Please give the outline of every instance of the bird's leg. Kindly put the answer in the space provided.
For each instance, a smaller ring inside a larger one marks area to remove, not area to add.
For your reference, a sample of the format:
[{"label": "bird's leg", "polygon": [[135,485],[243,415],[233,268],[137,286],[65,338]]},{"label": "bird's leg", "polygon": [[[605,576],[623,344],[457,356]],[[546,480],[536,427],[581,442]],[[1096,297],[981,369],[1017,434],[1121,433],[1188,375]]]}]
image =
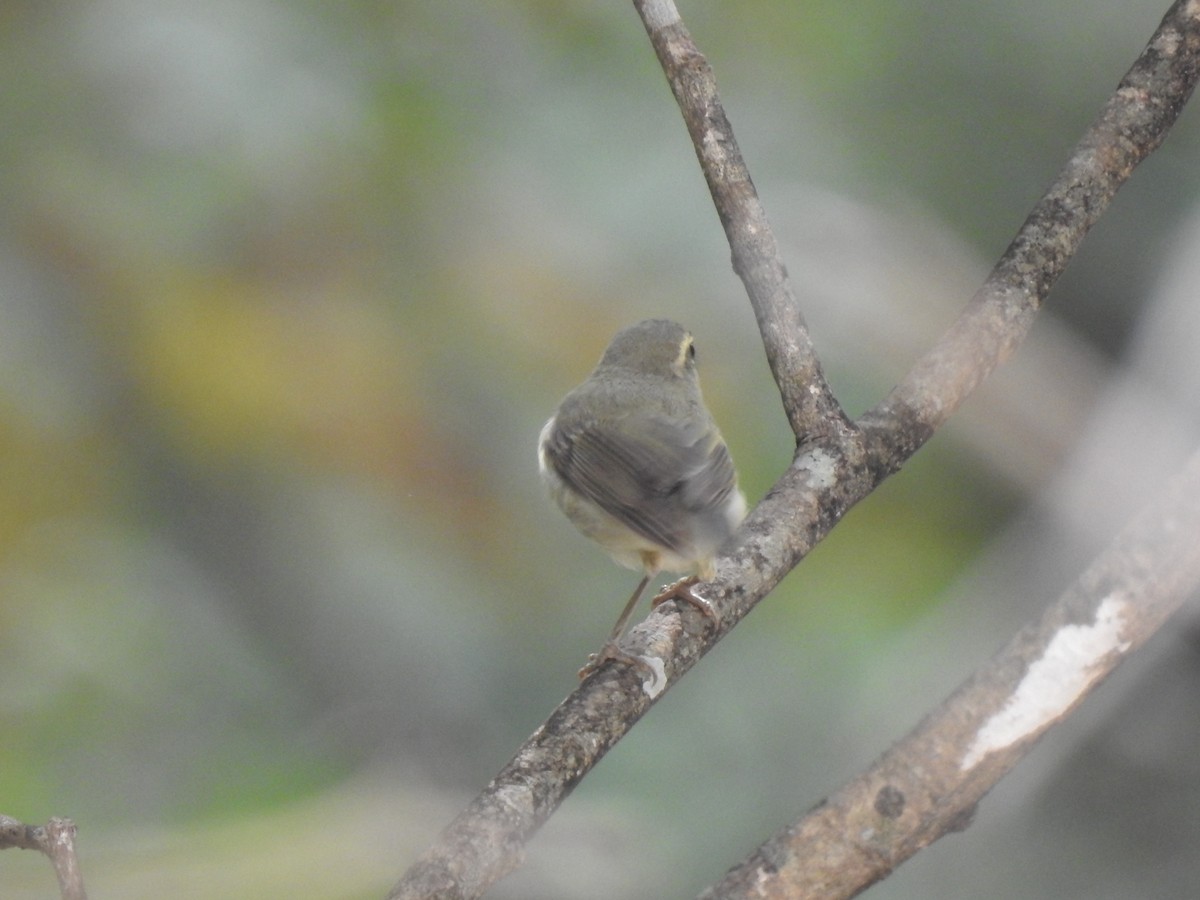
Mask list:
[{"label": "bird's leg", "polygon": [[680,599],[691,605],[707,618],[712,624],[714,629],[720,628],[720,617],[716,609],[710,601],[694,592],[692,588],[703,579],[699,576],[693,575],[684,578],[664,587],[651,601],[652,608],[656,608],[663,603],[673,599]]},{"label": "bird's leg", "polygon": [[579,671],[578,675],[582,679],[593,673],[605,662],[611,659],[620,660],[641,667],[646,667],[646,663],[639,658],[621,651],[618,646],[618,641],[643,594],[651,576],[648,572],[641,580],[622,611],[606,642],[597,653],[590,654],[586,663]]},{"label": "bird's leg", "polygon": [[617,620],[609,637],[607,644],[615,644],[623,632],[646,588],[651,577],[648,572],[640,581]]}]

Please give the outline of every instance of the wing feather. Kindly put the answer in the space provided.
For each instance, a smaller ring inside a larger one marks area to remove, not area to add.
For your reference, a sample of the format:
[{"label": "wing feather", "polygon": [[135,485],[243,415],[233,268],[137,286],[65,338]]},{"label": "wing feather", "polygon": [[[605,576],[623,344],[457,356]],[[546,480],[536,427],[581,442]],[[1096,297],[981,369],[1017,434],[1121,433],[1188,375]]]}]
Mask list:
[{"label": "wing feather", "polygon": [[546,443],[545,452],[557,475],[571,488],[644,537],[676,553],[686,553],[693,539],[694,515],[720,509],[735,486],[735,473],[727,448],[710,422],[681,428],[659,418],[627,417],[611,421],[583,421],[564,428],[555,426]]}]

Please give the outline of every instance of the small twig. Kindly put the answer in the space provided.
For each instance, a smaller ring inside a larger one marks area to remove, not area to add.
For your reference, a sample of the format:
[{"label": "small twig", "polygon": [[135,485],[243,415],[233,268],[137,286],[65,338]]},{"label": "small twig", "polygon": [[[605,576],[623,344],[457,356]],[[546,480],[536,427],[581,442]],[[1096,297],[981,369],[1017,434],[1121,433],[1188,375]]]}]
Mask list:
[{"label": "small twig", "polygon": [[77,828],[71,819],[52,817],[45,826],[30,826],[8,816],[0,814],[0,849],[22,849],[39,851],[49,858],[55,870],[62,900],[87,900],[74,843]]},{"label": "small twig", "polygon": [[734,266],[746,284],[789,420],[801,446],[794,461],[743,524],[736,549],[717,561],[718,576],[703,592],[720,613],[721,628],[707,633],[697,614],[684,613],[668,602],[626,636],[621,649],[661,666],[661,677],[643,681],[632,666],[607,666],[581,684],[519,750],[516,756],[411,867],[389,898],[475,898],[520,862],[525,843],[597,761],[630,729],[653,702],[765,596],[853,506],[912,455],[990,371],[1021,343],[1053,282],[1134,166],[1160,144],[1193,89],[1197,73],[1200,0],[1176,3],[1147,48],[1076,151],[1062,177],[1034,211],[992,276],[951,330],[881,405],[855,424],[847,422],[827,388],[770,230],[721,107],[709,66],[686,33],[672,0],[634,0],[683,112],[733,251]]}]

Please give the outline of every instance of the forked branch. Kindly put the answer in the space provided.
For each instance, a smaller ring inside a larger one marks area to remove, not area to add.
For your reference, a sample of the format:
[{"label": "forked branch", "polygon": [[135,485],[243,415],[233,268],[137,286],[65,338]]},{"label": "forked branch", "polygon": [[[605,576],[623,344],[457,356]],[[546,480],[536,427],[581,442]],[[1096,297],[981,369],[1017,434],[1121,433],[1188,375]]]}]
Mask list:
[{"label": "forked branch", "polygon": [[[762,599],[853,506],[912,455],[997,365],[1022,342],[1053,283],[1134,167],[1161,143],[1194,88],[1200,57],[1200,0],[1178,0],[1078,146],[1068,163],[958,321],[882,403],[855,423],[846,419],[827,386],[774,239],[719,98],[711,69],[686,31],[672,0],[633,0],[678,101],[731,247],[734,268],[745,283],[787,414],[799,444],[796,457],[738,532],[736,545],[717,561],[717,578],[701,590],[721,615],[721,628],[708,632],[698,614],[667,602],[626,636],[622,649],[662,667],[659,677],[645,679],[632,667],[609,664],[570,694],[394,888],[391,898],[475,898],[520,862],[525,843],[599,759],[627,732],[656,699]],[[940,787],[896,782],[888,775],[848,792],[837,826],[858,823],[856,816],[883,816],[895,830],[912,824],[903,813],[914,795],[936,795]],[[965,768],[980,796],[1006,769],[990,751]],[[1056,627],[1107,628],[1112,609],[1074,607]],[[930,821],[898,839],[915,850],[961,818]],[[998,690],[978,713],[980,724],[1002,715],[1011,695]],[[848,827],[841,836],[847,854],[877,852]],[[931,721],[953,717],[970,684],[933,714]],[[1054,641],[1045,621],[1018,636],[1017,645],[1037,634]],[[748,864],[756,876],[770,867],[758,856]],[[1137,644],[1127,633],[1122,605],[1119,641]],[[1025,656],[1026,676],[1042,655]],[[986,738],[982,724],[971,740]]]}]

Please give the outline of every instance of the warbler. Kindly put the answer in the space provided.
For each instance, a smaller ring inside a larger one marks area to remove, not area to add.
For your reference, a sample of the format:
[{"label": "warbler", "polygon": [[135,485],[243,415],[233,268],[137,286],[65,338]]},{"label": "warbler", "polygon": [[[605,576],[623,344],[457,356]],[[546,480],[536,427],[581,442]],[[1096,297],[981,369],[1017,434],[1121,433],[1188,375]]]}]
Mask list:
[{"label": "warbler", "polygon": [[727,446],[703,400],[696,369],[696,351],[691,333],[672,320],[652,319],[626,327],[615,335],[589,378],[568,393],[540,433],[538,448],[539,469],[553,499],[579,531],[602,546],[619,565],[644,572],[600,653],[592,655],[581,677],[609,658],[623,658],[616,644],[650,580],[662,570],[699,575],[673,585],[653,599],[655,605],[678,595],[716,621],[712,606],[688,591],[686,585],[714,577],[714,554],[743,520],[747,508]]}]

